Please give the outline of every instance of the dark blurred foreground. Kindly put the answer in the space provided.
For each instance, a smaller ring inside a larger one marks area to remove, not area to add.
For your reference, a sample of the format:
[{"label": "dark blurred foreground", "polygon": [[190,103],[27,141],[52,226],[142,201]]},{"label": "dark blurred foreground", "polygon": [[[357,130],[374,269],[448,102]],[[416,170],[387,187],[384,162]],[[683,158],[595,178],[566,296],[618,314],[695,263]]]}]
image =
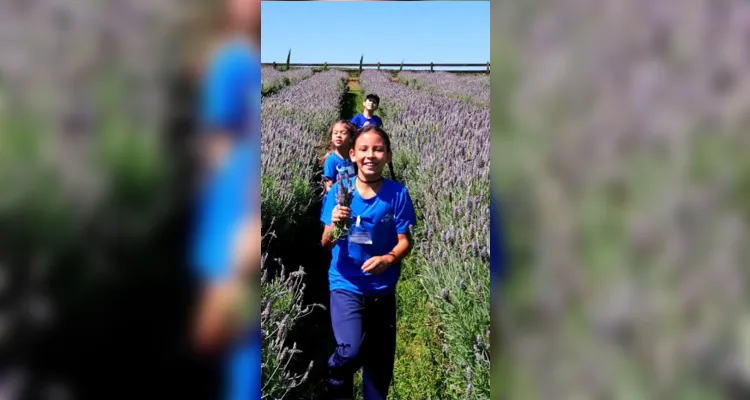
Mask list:
[{"label": "dark blurred foreground", "polygon": [[[169,151],[162,153],[148,143],[137,149],[123,141],[110,151],[124,154],[107,159],[109,175],[99,198],[83,208],[62,194],[53,170],[37,160],[9,161],[2,174],[7,183],[29,184],[26,191],[6,191],[0,214],[0,255],[3,278],[4,315],[3,328],[4,378],[22,385],[30,398],[48,398],[47,391],[66,393],[69,398],[216,398],[218,371],[212,361],[196,357],[188,337],[197,290],[186,259],[192,216],[190,181],[192,164],[181,150],[191,122],[188,117],[173,120],[165,129],[170,135]],[[37,147],[46,140],[43,132],[32,130],[16,131],[17,125],[7,130],[3,140],[15,146]],[[147,167],[146,157],[162,158]],[[26,181],[10,181],[26,174]],[[24,196],[14,200],[11,195]]]},{"label": "dark blurred foreground", "polygon": [[0,147],[0,381],[0,399],[216,398],[220,388],[219,361],[196,356],[188,336],[198,289],[186,259],[192,220],[196,161],[189,150],[194,127],[194,77],[176,61],[183,53],[173,35],[189,6],[183,3],[136,1],[102,3],[95,6],[81,2],[4,2],[0,7]]}]

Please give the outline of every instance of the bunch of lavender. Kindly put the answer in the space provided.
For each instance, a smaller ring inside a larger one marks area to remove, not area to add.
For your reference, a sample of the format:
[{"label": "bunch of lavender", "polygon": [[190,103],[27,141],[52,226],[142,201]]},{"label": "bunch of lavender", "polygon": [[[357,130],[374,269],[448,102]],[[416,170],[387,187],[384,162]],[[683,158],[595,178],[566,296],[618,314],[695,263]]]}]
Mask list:
[{"label": "bunch of lavender", "polygon": [[[354,184],[349,181],[349,174],[345,172],[343,176],[339,174],[337,180],[339,184],[339,188],[336,199],[338,205],[344,207],[349,207],[353,198]],[[336,223],[331,233],[332,240],[337,240],[347,235],[351,223],[351,219],[347,219],[347,220]]]}]

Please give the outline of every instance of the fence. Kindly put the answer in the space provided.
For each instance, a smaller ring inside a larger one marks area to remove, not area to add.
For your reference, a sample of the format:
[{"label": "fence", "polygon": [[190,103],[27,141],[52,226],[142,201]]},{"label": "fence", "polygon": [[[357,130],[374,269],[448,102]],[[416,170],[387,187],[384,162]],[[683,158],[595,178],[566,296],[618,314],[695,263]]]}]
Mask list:
[{"label": "fence", "polygon": [[355,69],[360,67],[364,68],[376,68],[379,70],[382,68],[390,69],[391,68],[415,68],[420,67],[424,68],[429,67],[431,72],[434,72],[435,67],[442,68],[442,67],[455,68],[474,68],[476,69],[448,71],[446,72],[490,72],[490,63],[399,63],[326,63],[279,63],[274,62],[270,63],[262,63],[262,66],[270,66],[276,69],[280,66],[284,67],[288,65],[290,67],[332,68],[351,69]]}]

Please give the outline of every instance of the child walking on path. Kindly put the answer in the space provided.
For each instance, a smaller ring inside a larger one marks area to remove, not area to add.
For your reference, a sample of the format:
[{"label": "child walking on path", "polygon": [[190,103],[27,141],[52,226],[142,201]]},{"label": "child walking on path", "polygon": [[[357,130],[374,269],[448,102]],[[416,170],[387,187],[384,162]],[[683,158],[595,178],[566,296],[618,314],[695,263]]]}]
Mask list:
[{"label": "child walking on path", "polygon": [[373,113],[377,110],[380,99],[376,94],[368,94],[363,103],[364,108],[363,112],[354,116],[350,121],[358,130],[365,126],[374,125],[382,128],[383,124],[381,119]]},{"label": "child walking on path", "polygon": [[[346,187],[352,188],[350,207],[337,205],[337,195],[343,182],[335,183],[329,193],[321,220],[326,225],[321,242],[324,248],[333,249],[329,275],[331,320],[337,348],[328,361],[330,375],[328,383],[331,399],[351,399],[353,395],[353,375],[361,367],[363,371],[362,380],[363,400],[386,399],[393,372],[396,343],[396,307],[395,290],[400,274],[400,263],[412,249],[410,227],[417,225],[415,211],[408,190],[399,183],[383,178],[382,171],[392,155],[389,137],[381,128],[369,124],[356,134],[349,154],[358,168],[357,176],[350,178]],[[332,237],[333,225],[348,220],[352,222],[347,235],[339,239]]]},{"label": "child walking on path", "polygon": [[[363,103],[363,113],[358,114],[353,117],[350,122],[359,130],[367,126],[373,125],[383,129],[383,121],[376,115],[373,114],[378,108],[380,100],[379,96],[375,94],[368,94]],[[388,165],[392,179],[396,180],[392,162],[389,158]]]}]

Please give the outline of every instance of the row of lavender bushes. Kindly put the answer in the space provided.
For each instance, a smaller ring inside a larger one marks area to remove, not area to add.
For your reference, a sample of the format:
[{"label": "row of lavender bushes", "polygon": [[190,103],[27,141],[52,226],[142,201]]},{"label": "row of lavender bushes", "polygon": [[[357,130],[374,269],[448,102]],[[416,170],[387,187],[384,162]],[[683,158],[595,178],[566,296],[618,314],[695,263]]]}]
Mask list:
[{"label": "row of lavender bushes", "polygon": [[[381,98],[381,108],[386,117],[384,123],[393,140],[395,167],[414,199],[420,225],[415,234],[415,248],[407,268],[414,268],[418,274],[408,279],[418,279],[429,300],[420,306],[429,309],[436,317],[439,349],[432,349],[433,356],[441,365],[441,375],[433,378],[444,381],[444,386],[433,394],[439,398],[489,399],[489,333],[490,323],[489,300],[489,220],[490,126],[489,107],[457,100],[442,92],[473,94],[475,90],[471,83],[462,89],[458,77],[446,76],[448,84],[443,88],[438,81],[431,84],[439,90],[420,91],[392,81],[388,72],[364,71],[359,79],[366,93],[377,93]],[[408,320],[410,311],[402,310],[399,320]],[[488,97],[489,88],[485,87],[482,97]]]},{"label": "row of lavender bushes", "polygon": [[[262,99],[261,157],[262,161],[261,208],[263,223],[263,260],[261,285],[262,305],[261,322],[262,336],[262,399],[283,399],[291,393],[311,393],[310,389],[317,382],[310,382],[310,375],[315,366],[311,360],[303,371],[291,365],[294,361],[313,359],[309,354],[300,354],[292,333],[303,317],[308,315],[317,307],[305,303],[304,296],[306,282],[304,269],[300,266],[295,270],[286,270],[282,260],[294,257],[307,243],[298,243],[300,227],[317,226],[308,213],[319,197],[315,177],[318,150],[329,125],[339,118],[346,81],[346,74],[339,71],[318,72]],[[283,248],[274,247],[274,259],[267,259],[275,241],[284,243]],[[308,268],[315,268],[319,265],[304,265]]]},{"label": "row of lavender bushes", "polygon": [[261,108],[261,196],[264,226],[268,229],[274,220],[273,230],[280,234],[301,215],[305,213],[315,199],[316,186],[312,182],[314,176],[317,153],[322,137],[331,123],[339,118],[342,97],[346,86],[346,74],[339,71],[329,71],[319,73],[294,85],[287,87],[278,93],[263,98]]},{"label": "row of lavender bushes", "polygon": [[493,176],[504,201],[512,254],[512,278],[497,308],[497,321],[504,321],[505,352],[493,356],[493,367],[506,384],[493,386],[493,398],[592,398],[691,399],[746,398],[750,384],[747,361],[750,294],[748,261],[750,174],[748,119],[750,112],[750,35],[750,6],[743,0],[693,1],[677,9],[668,1],[608,1],[508,2],[493,7],[493,141]]},{"label": "row of lavender bushes", "polygon": [[262,67],[261,72],[261,94],[264,96],[272,94],[277,92],[283,88],[294,84],[301,80],[311,77],[313,73],[312,69],[308,68],[301,68],[282,71],[275,69],[272,67]]},{"label": "row of lavender bushes", "polygon": [[443,71],[431,72],[400,71],[398,75],[399,82],[414,89],[428,91],[435,94],[444,95],[475,104],[480,107],[488,108],[490,105],[490,78],[489,74],[470,74],[462,75]]}]

